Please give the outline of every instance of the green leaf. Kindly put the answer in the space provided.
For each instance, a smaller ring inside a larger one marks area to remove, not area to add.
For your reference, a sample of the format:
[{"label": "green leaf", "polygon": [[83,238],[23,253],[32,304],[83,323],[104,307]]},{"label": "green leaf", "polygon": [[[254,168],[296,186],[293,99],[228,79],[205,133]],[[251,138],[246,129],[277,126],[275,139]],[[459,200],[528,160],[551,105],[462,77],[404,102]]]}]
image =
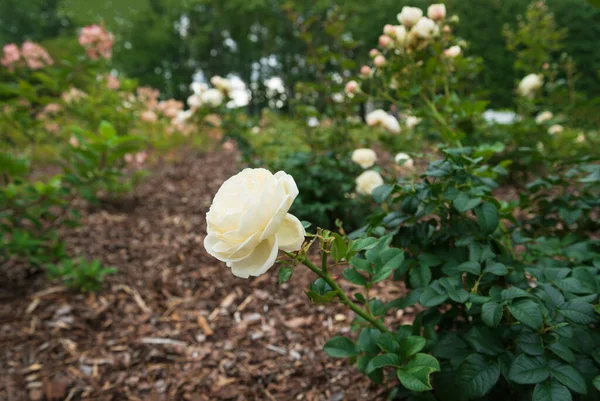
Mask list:
[{"label": "green leaf", "polygon": [[565,361],[572,364],[576,362],[576,357],[574,353],[569,349],[567,345],[559,341],[560,342],[553,343],[546,346],[548,349]]},{"label": "green leaf", "polygon": [[600,375],[594,378],[592,382],[595,387],[599,392],[600,390]]},{"label": "green leaf", "polygon": [[517,287],[511,287],[502,291],[501,296],[502,300],[510,300],[518,298],[527,297],[533,297],[531,294]]},{"label": "green leaf", "polygon": [[332,302],[333,298],[337,296],[338,295],[340,291],[338,290],[326,292],[327,293],[322,294],[313,290],[308,290],[306,293],[309,298],[316,304],[326,304]]},{"label": "green leaf", "polygon": [[463,192],[458,195],[453,201],[453,205],[457,211],[463,213],[476,207],[481,202],[481,198],[470,198],[467,194]]},{"label": "green leaf", "polygon": [[446,290],[439,284],[436,280],[431,286],[427,287],[421,295],[419,301],[423,307],[433,307],[441,304],[448,299],[448,294]]},{"label": "green leaf", "polygon": [[358,252],[362,250],[366,250],[374,248],[377,245],[378,239],[373,237],[366,237],[368,238],[364,238],[356,240],[351,241],[348,250],[354,252]]},{"label": "green leaf", "polygon": [[427,286],[431,280],[432,276],[431,269],[427,266],[416,266],[411,269],[409,273],[409,281],[412,288],[423,288]]},{"label": "green leaf", "polygon": [[357,356],[359,352],[358,346],[354,342],[347,338],[342,336],[335,336],[328,341],[324,346],[324,350],[330,357],[340,358]]},{"label": "green leaf", "polygon": [[440,372],[440,367],[439,362],[436,358],[431,355],[423,353],[418,353],[410,359],[406,365],[407,369],[417,368],[421,368],[425,367],[430,369],[432,373],[433,372]]},{"label": "green leaf", "polygon": [[561,383],[569,388],[574,391],[581,394],[587,394],[587,387],[585,380],[577,370],[573,367],[562,363],[557,360],[553,360],[549,362],[548,366],[553,377],[557,379]]},{"label": "green leaf", "polygon": [[382,333],[376,340],[377,345],[384,351],[388,353],[392,353],[397,354],[399,350],[400,346],[393,334],[387,333]]},{"label": "green leaf", "polygon": [[100,133],[103,139],[106,140],[113,138],[117,135],[116,131],[112,125],[108,122],[106,121],[102,121],[99,128]]},{"label": "green leaf", "polygon": [[532,401],[571,401],[572,397],[570,391],[564,386],[557,382],[553,381],[545,381],[545,382],[537,384],[534,389],[532,397]]},{"label": "green leaf", "polygon": [[493,274],[499,276],[504,276],[508,274],[508,269],[504,264],[500,263],[494,263],[490,265],[489,265],[484,269],[484,273],[488,273]]},{"label": "green leaf", "polygon": [[342,273],[343,277],[350,282],[354,284],[362,286],[366,286],[369,280],[365,277],[355,269],[353,268],[346,268]]},{"label": "green leaf", "polygon": [[499,221],[499,217],[497,207],[490,203],[486,202],[479,206],[475,209],[475,213],[477,217],[478,223],[483,232],[487,234],[490,234],[494,232],[498,226]]},{"label": "green leaf", "polygon": [[393,185],[388,185],[384,184],[377,187],[373,190],[372,195],[373,199],[379,204],[383,203],[389,196],[393,191],[394,188]]},{"label": "green leaf", "polygon": [[462,272],[467,272],[472,274],[479,275],[481,272],[481,267],[480,263],[471,261],[470,261],[462,263],[458,266],[458,270]]},{"label": "green leaf", "polygon": [[404,260],[404,254],[403,250],[396,248],[389,248],[380,253],[378,259],[378,263],[376,263],[374,270],[375,273],[372,282],[375,283],[383,280],[387,278],[393,271],[401,266]]},{"label": "green leaf", "polygon": [[346,242],[339,234],[333,232],[334,240],[330,251],[331,255],[335,262],[339,262],[341,260],[345,257],[348,250]]},{"label": "green leaf", "polygon": [[427,391],[432,389],[430,382],[430,376],[431,372],[430,368],[426,367],[420,368],[414,368],[410,369],[400,368],[397,371],[397,376],[403,386],[410,391],[419,392]]},{"label": "green leaf", "polygon": [[387,366],[391,366],[400,367],[402,364],[398,355],[389,353],[374,357],[368,364],[366,371],[370,373],[379,368]]},{"label": "green leaf", "polygon": [[470,354],[460,365],[457,374],[457,384],[463,397],[467,399],[479,398],[484,396],[491,390],[498,380],[500,376],[500,369],[496,361],[489,361],[480,354]]},{"label": "green leaf", "polygon": [[493,301],[491,301],[484,304],[483,303],[481,315],[483,321],[487,326],[492,327],[497,327],[501,320],[503,312],[503,305]]},{"label": "green leaf", "polygon": [[582,324],[589,324],[593,323],[597,321],[595,314],[594,308],[591,304],[573,300],[564,303],[558,310],[565,317],[575,323]]},{"label": "green leaf", "polygon": [[355,256],[350,259],[350,264],[358,270],[369,272],[371,272],[371,267],[372,263],[369,261],[365,259],[361,258],[357,256]]},{"label": "green leaf", "polygon": [[520,349],[527,354],[535,356],[540,356],[544,354],[544,349],[541,336],[536,332],[522,331],[517,338],[517,343]]},{"label": "green leaf", "polygon": [[521,353],[513,362],[510,368],[509,375],[509,380],[521,384],[534,384],[542,382],[549,377],[550,372],[543,358],[537,357],[532,357]]},{"label": "green leaf", "polygon": [[294,271],[293,267],[289,266],[281,266],[278,273],[278,284],[282,284],[290,280]]},{"label": "green leaf", "polygon": [[418,336],[408,336],[400,340],[400,352],[403,358],[406,359],[422,350],[425,346],[426,342],[425,338]]},{"label": "green leaf", "polygon": [[507,306],[511,314],[519,321],[523,324],[536,330],[542,329],[543,321],[543,317],[541,309],[539,304],[531,300],[521,300]]}]

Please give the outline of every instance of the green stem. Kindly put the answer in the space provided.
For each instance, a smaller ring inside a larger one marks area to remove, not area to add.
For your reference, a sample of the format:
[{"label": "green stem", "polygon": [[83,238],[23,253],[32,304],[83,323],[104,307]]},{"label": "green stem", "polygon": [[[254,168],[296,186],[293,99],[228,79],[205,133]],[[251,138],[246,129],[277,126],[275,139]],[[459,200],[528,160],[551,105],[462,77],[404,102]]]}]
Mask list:
[{"label": "green stem", "polygon": [[[340,301],[358,315],[372,324],[382,332],[390,332],[381,321],[371,314],[361,308],[349,299],[335,280],[327,273],[320,269],[309,260],[303,258],[302,263],[325,281],[335,291],[337,291]],[[293,257],[293,255],[286,253],[289,256]]]}]

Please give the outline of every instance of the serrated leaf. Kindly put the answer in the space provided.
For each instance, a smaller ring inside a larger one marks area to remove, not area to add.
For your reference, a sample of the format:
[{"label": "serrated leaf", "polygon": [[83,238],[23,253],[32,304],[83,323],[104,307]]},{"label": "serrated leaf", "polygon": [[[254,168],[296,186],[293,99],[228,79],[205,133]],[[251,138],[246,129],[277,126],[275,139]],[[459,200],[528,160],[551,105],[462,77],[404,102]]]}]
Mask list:
[{"label": "serrated leaf", "polygon": [[536,330],[542,329],[543,321],[543,317],[541,309],[539,304],[531,300],[524,300],[518,301],[506,306],[514,318],[523,324]]},{"label": "serrated leaf", "polygon": [[387,366],[391,366],[400,367],[402,364],[400,359],[398,355],[389,353],[387,354],[379,355],[370,360],[368,364],[366,369],[367,373],[371,373],[376,369],[381,368]]},{"label": "serrated leaf", "polygon": [[278,273],[278,283],[281,284],[285,283],[285,282],[289,281],[292,276],[294,270],[293,267],[289,266],[281,266]]},{"label": "serrated leaf", "polygon": [[324,350],[328,355],[332,357],[339,358],[350,357],[358,355],[359,351],[358,346],[354,342],[347,338],[342,336],[335,336],[328,341],[324,346]]},{"label": "serrated leaf", "polygon": [[481,198],[470,198],[467,194],[463,192],[458,195],[453,201],[453,205],[457,211],[463,213],[474,208],[481,203]]},{"label": "serrated leaf", "polygon": [[462,272],[467,272],[472,274],[479,275],[481,272],[481,267],[480,263],[471,261],[467,261],[469,262],[460,263],[462,264],[458,265],[458,270]]},{"label": "serrated leaf", "polygon": [[348,268],[343,271],[342,274],[343,275],[345,279],[354,284],[362,286],[366,286],[368,282],[368,279],[357,271],[356,269],[352,268]]},{"label": "serrated leaf", "polygon": [[491,203],[486,202],[475,208],[475,213],[480,227],[483,232],[487,234],[490,234],[494,232],[498,226],[499,222],[499,217],[497,208]]},{"label": "serrated leaf", "polygon": [[348,248],[345,240],[337,233],[333,233],[334,241],[332,245],[330,250],[331,256],[335,262],[341,261],[346,255]]},{"label": "serrated leaf", "polygon": [[520,354],[513,362],[510,368],[509,375],[509,380],[521,384],[534,384],[542,382],[549,377],[550,372],[543,358],[539,357],[534,357],[523,354]]},{"label": "serrated leaf", "polygon": [[424,367],[422,368],[415,368],[411,369],[399,368],[397,371],[397,376],[403,386],[410,391],[419,392],[427,391],[432,389],[430,382],[430,376],[431,372],[429,368]]},{"label": "serrated leaf", "polygon": [[545,382],[537,384],[534,389],[532,397],[532,401],[571,401],[572,397],[570,391],[566,387],[559,383],[554,381],[545,381]]},{"label": "serrated leaf", "polygon": [[491,263],[493,264],[487,266],[483,271],[484,273],[488,273],[493,274],[499,276],[504,276],[508,274],[508,269],[504,264],[500,263]]},{"label": "serrated leaf", "polygon": [[492,327],[497,327],[502,317],[503,313],[503,306],[496,302],[492,301],[484,304],[483,303],[481,315],[483,321],[487,326]]},{"label": "serrated leaf", "polygon": [[[441,304],[448,299],[448,294],[445,289],[438,285],[437,286],[431,285],[424,290],[419,299],[419,301],[423,307],[434,307]],[[432,284],[436,284],[439,282],[435,282]]]},{"label": "serrated leaf", "polygon": [[398,353],[400,346],[397,340],[392,334],[388,333],[384,333],[378,337],[376,341],[377,345],[384,351],[388,353],[394,353],[394,354]]},{"label": "serrated leaf", "polygon": [[426,342],[425,338],[418,336],[408,336],[400,340],[400,352],[402,356],[406,359],[422,350],[425,346]]},{"label": "serrated leaf", "polygon": [[502,300],[509,300],[526,297],[531,297],[533,296],[529,293],[517,287],[511,287],[507,289],[506,289],[501,292],[501,296]]},{"label": "serrated leaf", "polygon": [[569,365],[564,364],[556,360],[551,360],[548,365],[550,372],[554,378],[567,387],[576,392],[582,394],[587,394],[587,386],[583,377],[575,368]]},{"label": "serrated leaf", "polygon": [[458,369],[457,376],[457,380],[461,395],[467,399],[479,398],[485,396],[491,390],[498,380],[500,376],[500,370],[498,364],[494,361],[487,361],[481,354],[471,354],[462,362]]},{"label": "serrated leaf", "polygon": [[594,308],[591,304],[577,301],[567,301],[557,310],[568,319],[575,323],[582,324],[590,324],[595,322],[598,320],[594,312]]}]

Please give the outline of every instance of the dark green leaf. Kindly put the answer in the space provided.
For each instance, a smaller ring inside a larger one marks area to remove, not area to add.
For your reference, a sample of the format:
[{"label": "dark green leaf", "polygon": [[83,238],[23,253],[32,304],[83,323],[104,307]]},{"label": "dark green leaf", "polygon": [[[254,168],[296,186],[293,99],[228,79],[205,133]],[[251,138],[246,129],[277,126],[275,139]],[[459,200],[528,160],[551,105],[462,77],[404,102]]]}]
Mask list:
[{"label": "dark green leaf", "polygon": [[494,361],[489,361],[479,354],[470,354],[461,364],[458,369],[457,376],[457,384],[460,388],[463,397],[470,399],[482,397],[488,393],[496,383],[500,376],[500,370],[498,364]]},{"label": "dark green leaf", "polygon": [[475,213],[477,217],[478,223],[483,232],[487,234],[490,234],[494,232],[498,226],[499,221],[499,217],[497,208],[491,203],[485,202],[479,206],[475,209]]},{"label": "dark green leaf", "polygon": [[559,383],[554,381],[545,381],[545,382],[537,384],[534,389],[532,397],[532,401],[571,401],[572,399],[571,394],[567,388]]},{"label": "dark green leaf", "polygon": [[481,267],[480,263],[476,262],[469,261],[463,263],[458,266],[458,270],[462,272],[467,272],[472,274],[479,275],[481,272]]},{"label": "dark green leaf", "polygon": [[524,384],[535,384],[543,381],[550,376],[550,372],[543,358],[539,357],[532,357],[521,353],[513,362],[510,368],[509,375],[509,379],[515,383]]},{"label": "dark green leaf", "polygon": [[333,233],[334,238],[335,238],[330,251],[331,252],[331,256],[336,263],[343,259],[346,255],[348,248],[345,240],[337,233]]},{"label": "dark green leaf", "polygon": [[358,272],[356,269],[352,268],[346,268],[342,273],[344,277],[347,280],[352,283],[357,285],[364,286],[368,283],[368,279]]},{"label": "dark green leaf", "polygon": [[515,318],[523,324],[527,326],[537,330],[541,329],[543,322],[543,317],[541,309],[539,304],[531,300],[521,300],[507,306],[509,311]]},{"label": "dark green leaf", "polygon": [[423,337],[417,336],[408,336],[400,340],[400,351],[404,359],[406,359],[422,350],[426,346],[426,341]]},{"label": "dark green leaf", "polygon": [[358,355],[359,351],[358,346],[348,338],[341,336],[335,336],[328,341],[324,346],[324,350],[328,355],[332,357],[339,358],[350,357]]},{"label": "dark green leaf", "polygon": [[367,367],[367,373],[371,373],[376,369],[381,368],[387,366],[393,366],[398,367],[402,365],[402,364],[398,355],[389,353],[374,357],[369,363]]},{"label": "dark green leaf", "polygon": [[561,383],[569,388],[574,391],[581,394],[587,394],[587,387],[585,380],[577,370],[573,367],[562,363],[557,360],[551,360],[548,365],[551,373],[553,377]]},{"label": "dark green leaf", "polygon": [[294,270],[293,267],[289,266],[281,266],[279,270],[278,276],[278,280],[279,284],[282,284],[288,281],[289,281],[292,276]]},{"label": "dark green leaf", "polygon": [[492,327],[497,327],[502,317],[503,311],[503,305],[496,302],[491,301],[484,304],[483,303],[481,315],[482,319],[487,326]]}]

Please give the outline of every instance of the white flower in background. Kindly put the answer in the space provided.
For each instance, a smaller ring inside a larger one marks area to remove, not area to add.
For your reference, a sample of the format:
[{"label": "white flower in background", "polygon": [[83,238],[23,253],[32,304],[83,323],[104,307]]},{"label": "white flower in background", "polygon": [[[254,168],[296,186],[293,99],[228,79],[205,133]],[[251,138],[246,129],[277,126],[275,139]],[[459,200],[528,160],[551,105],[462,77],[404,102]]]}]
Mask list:
[{"label": "white flower in background", "polygon": [[393,36],[395,32],[395,28],[394,26],[390,24],[386,24],[384,27],[383,32],[384,34],[389,36]]},{"label": "white flower in background", "polygon": [[331,95],[332,100],[336,103],[343,103],[345,98],[343,93],[337,92]]},{"label": "white flower in background", "polygon": [[201,94],[200,94],[195,93],[188,97],[187,102],[187,103],[190,108],[199,108],[202,104],[202,98]]},{"label": "white flower in background", "polygon": [[231,92],[232,88],[231,84],[229,80],[217,75],[218,76],[213,76],[210,81],[213,86],[220,91],[226,96]]},{"label": "white flower in background", "polygon": [[260,133],[261,131],[260,127],[256,126],[255,126],[250,130],[251,134],[255,135]]},{"label": "white flower in background", "polygon": [[448,58],[455,58],[461,55],[462,51],[460,46],[458,45],[454,45],[449,48],[444,50],[444,56]]},{"label": "white flower in background", "polygon": [[581,133],[576,137],[576,143],[584,143],[586,140],[585,134]]},{"label": "white flower in background", "polygon": [[413,160],[408,154],[404,153],[399,153],[395,155],[394,160],[396,164],[401,164],[401,166],[411,170],[414,169],[414,162]]},{"label": "white flower in background", "polygon": [[413,128],[421,122],[421,119],[415,116],[407,116],[405,119],[405,124],[407,128],[411,129]]},{"label": "white flower in background", "polygon": [[549,111],[542,111],[544,112],[540,112],[536,117],[535,120],[537,124],[541,124],[553,118],[553,113]]},{"label": "white flower in background", "polygon": [[518,86],[518,92],[523,96],[532,97],[537,90],[540,89],[543,83],[543,76],[540,74],[533,74],[533,73],[524,77],[521,81]]},{"label": "white flower in background", "polygon": [[158,118],[155,112],[151,110],[144,110],[140,115],[140,117],[142,121],[151,123],[156,122]]},{"label": "white flower in background", "polygon": [[395,32],[392,36],[396,41],[397,44],[402,47],[405,47],[407,42],[408,36],[408,35],[407,31],[405,27],[401,25],[397,25],[399,26],[395,26]]},{"label": "white flower in background", "polygon": [[446,15],[446,8],[444,4],[433,4],[428,7],[428,11],[427,13],[428,17],[432,20],[437,21],[444,19]]},{"label": "white flower in background", "polygon": [[208,86],[206,84],[197,82],[193,82],[190,86],[190,88],[194,94],[200,94],[204,92],[208,89]]},{"label": "white flower in background", "polygon": [[369,113],[366,117],[366,121],[369,126],[379,126],[383,127],[389,131],[393,133],[400,133],[400,126],[397,119],[383,110],[379,109]]},{"label": "white flower in background", "polygon": [[412,29],[411,32],[412,32],[422,39],[429,39],[438,34],[439,32],[439,28],[435,22],[427,17],[422,17]]},{"label": "white flower in background", "polygon": [[220,90],[213,88],[208,89],[200,95],[201,99],[201,104],[206,104],[213,107],[216,107],[222,104],[224,99],[224,96]]},{"label": "white flower in background", "polygon": [[414,7],[405,6],[397,16],[398,21],[405,26],[410,28],[414,25],[420,20],[423,15],[423,11],[421,9]]},{"label": "white flower in background", "polygon": [[275,263],[279,249],[290,252],[299,250],[304,242],[305,230],[301,222],[288,211],[299,192],[293,177],[282,171],[273,174],[265,169],[251,169],[247,168],[225,181],[218,191],[206,216],[207,228],[207,235],[204,241],[204,245],[208,253],[219,260],[225,262],[235,276],[245,278],[262,275]]},{"label": "white flower in background", "polygon": [[79,147],[79,141],[75,136],[71,136],[69,140],[69,143],[71,146],[76,148]]},{"label": "white flower in background", "polygon": [[548,130],[548,132],[550,135],[554,135],[562,133],[564,131],[564,127],[562,125],[556,124],[554,125],[552,125]]},{"label": "white flower in background", "polygon": [[352,81],[347,82],[345,86],[345,90],[346,94],[351,95],[355,94],[358,90],[359,92],[359,84],[354,80],[350,80]]},{"label": "white flower in background", "polygon": [[308,126],[313,128],[319,126],[320,124],[319,119],[315,117],[311,117],[307,120],[307,124]]},{"label": "white flower in background", "polygon": [[374,65],[377,67],[383,67],[386,63],[386,58],[382,55],[377,55],[374,60]]},{"label": "white flower in background", "polygon": [[353,151],[352,155],[351,160],[362,167],[364,169],[372,167],[375,163],[377,159],[376,153],[372,150],[367,148],[361,148]]},{"label": "white flower in background", "polygon": [[373,190],[384,183],[383,179],[377,171],[373,170],[368,170],[359,175],[355,180],[356,184],[356,193],[363,195],[372,195]]},{"label": "white flower in background", "polygon": [[190,110],[182,110],[177,113],[177,114],[173,121],[174,124],[183,124],[192,116],[193,112]]}]

